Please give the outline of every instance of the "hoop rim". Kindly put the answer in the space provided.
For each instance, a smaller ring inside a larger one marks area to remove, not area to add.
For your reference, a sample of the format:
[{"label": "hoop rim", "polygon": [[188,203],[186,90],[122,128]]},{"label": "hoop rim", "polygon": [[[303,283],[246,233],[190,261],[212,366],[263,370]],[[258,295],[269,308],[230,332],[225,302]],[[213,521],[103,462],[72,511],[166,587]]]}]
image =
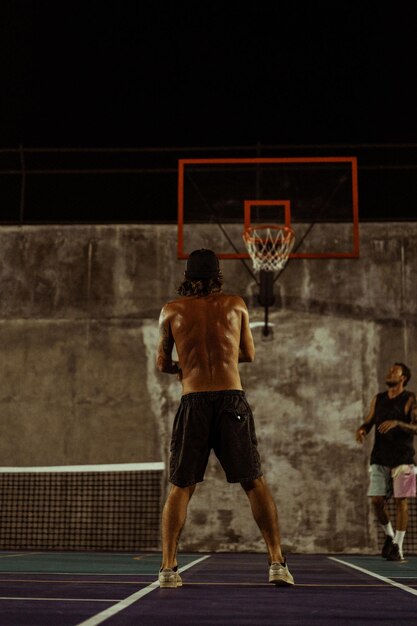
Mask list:
[{"label": "hoop rim", "polygon": [[264,230],[268,229],[271,230],[280,230],[284,231],[288,235],[295,235],[295,233],[291,226],[274,224],[258,224],[254,225],[250,225],[244,228],[243,235],[244,239],[250,239],[255,238],[259,240],[263,240],[263,238],[259,236],[254,235],[254,231],[259,230]]}]

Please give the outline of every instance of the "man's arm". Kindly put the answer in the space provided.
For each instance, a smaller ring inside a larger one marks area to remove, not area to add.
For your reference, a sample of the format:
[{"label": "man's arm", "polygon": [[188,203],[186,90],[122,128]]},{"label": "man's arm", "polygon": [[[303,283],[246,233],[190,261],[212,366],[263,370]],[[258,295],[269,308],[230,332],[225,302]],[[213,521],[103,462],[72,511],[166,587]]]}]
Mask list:
[{"label": "man's arm", "polygon": [[417,406],[416,397],[414,393],[410,393],[410,396],[405,407],[405,415],[410,417],[410,422],[404,422],[400,420],[386,420],[380,425],[378,429],[381,433],[385,433],[394,428],[399,428],[417,435]]},{"label": "man's arm", "polygon": [[374,423],[376,395],[372,400],[369,412],[362,425],[357,429],[356,434],[356,442],[363,443],[367,434],[369,433]]},{"label": "man's arm", "polygon": [[239,350],[239,362],[253,362],[255,355],[255,348],[252,333],[249,324],[249,314],[246,305],[242,299],[242,311],[241,332]]},{"label": "man's arm", "polygon": [[160,372],[174,374],[180,374],[181,371],[177,362],[172,361],[172,352],[174,345],[174,341],[171,329],[167,304],[162,308],[159,320],[159,339],[156,362],[157,368]]}]

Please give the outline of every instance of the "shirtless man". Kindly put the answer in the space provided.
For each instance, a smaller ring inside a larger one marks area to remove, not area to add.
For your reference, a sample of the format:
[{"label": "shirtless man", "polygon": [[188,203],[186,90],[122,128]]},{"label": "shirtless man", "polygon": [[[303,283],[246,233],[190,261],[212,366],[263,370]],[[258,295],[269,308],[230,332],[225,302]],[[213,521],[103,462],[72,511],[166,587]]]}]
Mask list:
[{"label": "shirtless man", "polygon": [[[183,395],[173,424],[169,479],[172,484],[162,515],[162,565],[159,575],[160,587],[177,587],[182,585],[176,557],[180,534],[186,520],[187,508],[197,483],[203,481],[210,452],[213,449],[225,472],[228,482],[241,484],[248,497],[254,518],[266,543],[269,559],[269,581],[276,585],[293,585],[294,581],[281,551],[278,517],[276,506],[262,473],[252,413],[242,388],[238,362],[253,362],[255,353],[247,308],[242,297],[222,293],[222,276],[216,255],[210,250],[195,250],[189,257],[184,281],[177,290],[181,297],[165,305],[160,314],[160,339],[157,352],[157,368],[162,372],[177,375],[183,386]],[[174,343],[179,357],[178,363],[171,360]]]}]

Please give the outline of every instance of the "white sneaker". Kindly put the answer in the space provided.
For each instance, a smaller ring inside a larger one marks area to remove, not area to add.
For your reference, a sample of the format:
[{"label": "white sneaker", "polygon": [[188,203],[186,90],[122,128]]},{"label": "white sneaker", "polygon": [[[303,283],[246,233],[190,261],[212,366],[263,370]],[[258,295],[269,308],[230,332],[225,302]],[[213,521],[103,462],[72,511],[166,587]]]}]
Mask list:
[{"label": "white sneaker", "polygon": [[277,586],[281,586],[294,585],[294,579],[289,570],[285,560],[284,565],[278,562],[274,562],[270,564],[269,571],[269,582],[274,584]]},{"label": "white sneaker", "polygon": [[165,568],[159,572],[158,580],[161,588],[176,588],[182,586],[182,580],[179,574],[177,569]]}]

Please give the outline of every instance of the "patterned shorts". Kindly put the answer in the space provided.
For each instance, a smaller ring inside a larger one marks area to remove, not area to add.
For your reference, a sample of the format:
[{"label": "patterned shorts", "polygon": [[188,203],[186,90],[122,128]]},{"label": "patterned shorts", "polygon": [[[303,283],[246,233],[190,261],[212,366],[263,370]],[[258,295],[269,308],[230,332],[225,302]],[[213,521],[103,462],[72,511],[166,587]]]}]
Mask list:
[{"label": "patterned shorts", "polygon": [[396,468],[391,468],[379,465],[373,464],[370,467],[370,482],[368,492],[368,496],[384,496],[387,498],[394,496],[394,498],[403,498],[416,497],[416,474],[414,465],[403,465]]}]

